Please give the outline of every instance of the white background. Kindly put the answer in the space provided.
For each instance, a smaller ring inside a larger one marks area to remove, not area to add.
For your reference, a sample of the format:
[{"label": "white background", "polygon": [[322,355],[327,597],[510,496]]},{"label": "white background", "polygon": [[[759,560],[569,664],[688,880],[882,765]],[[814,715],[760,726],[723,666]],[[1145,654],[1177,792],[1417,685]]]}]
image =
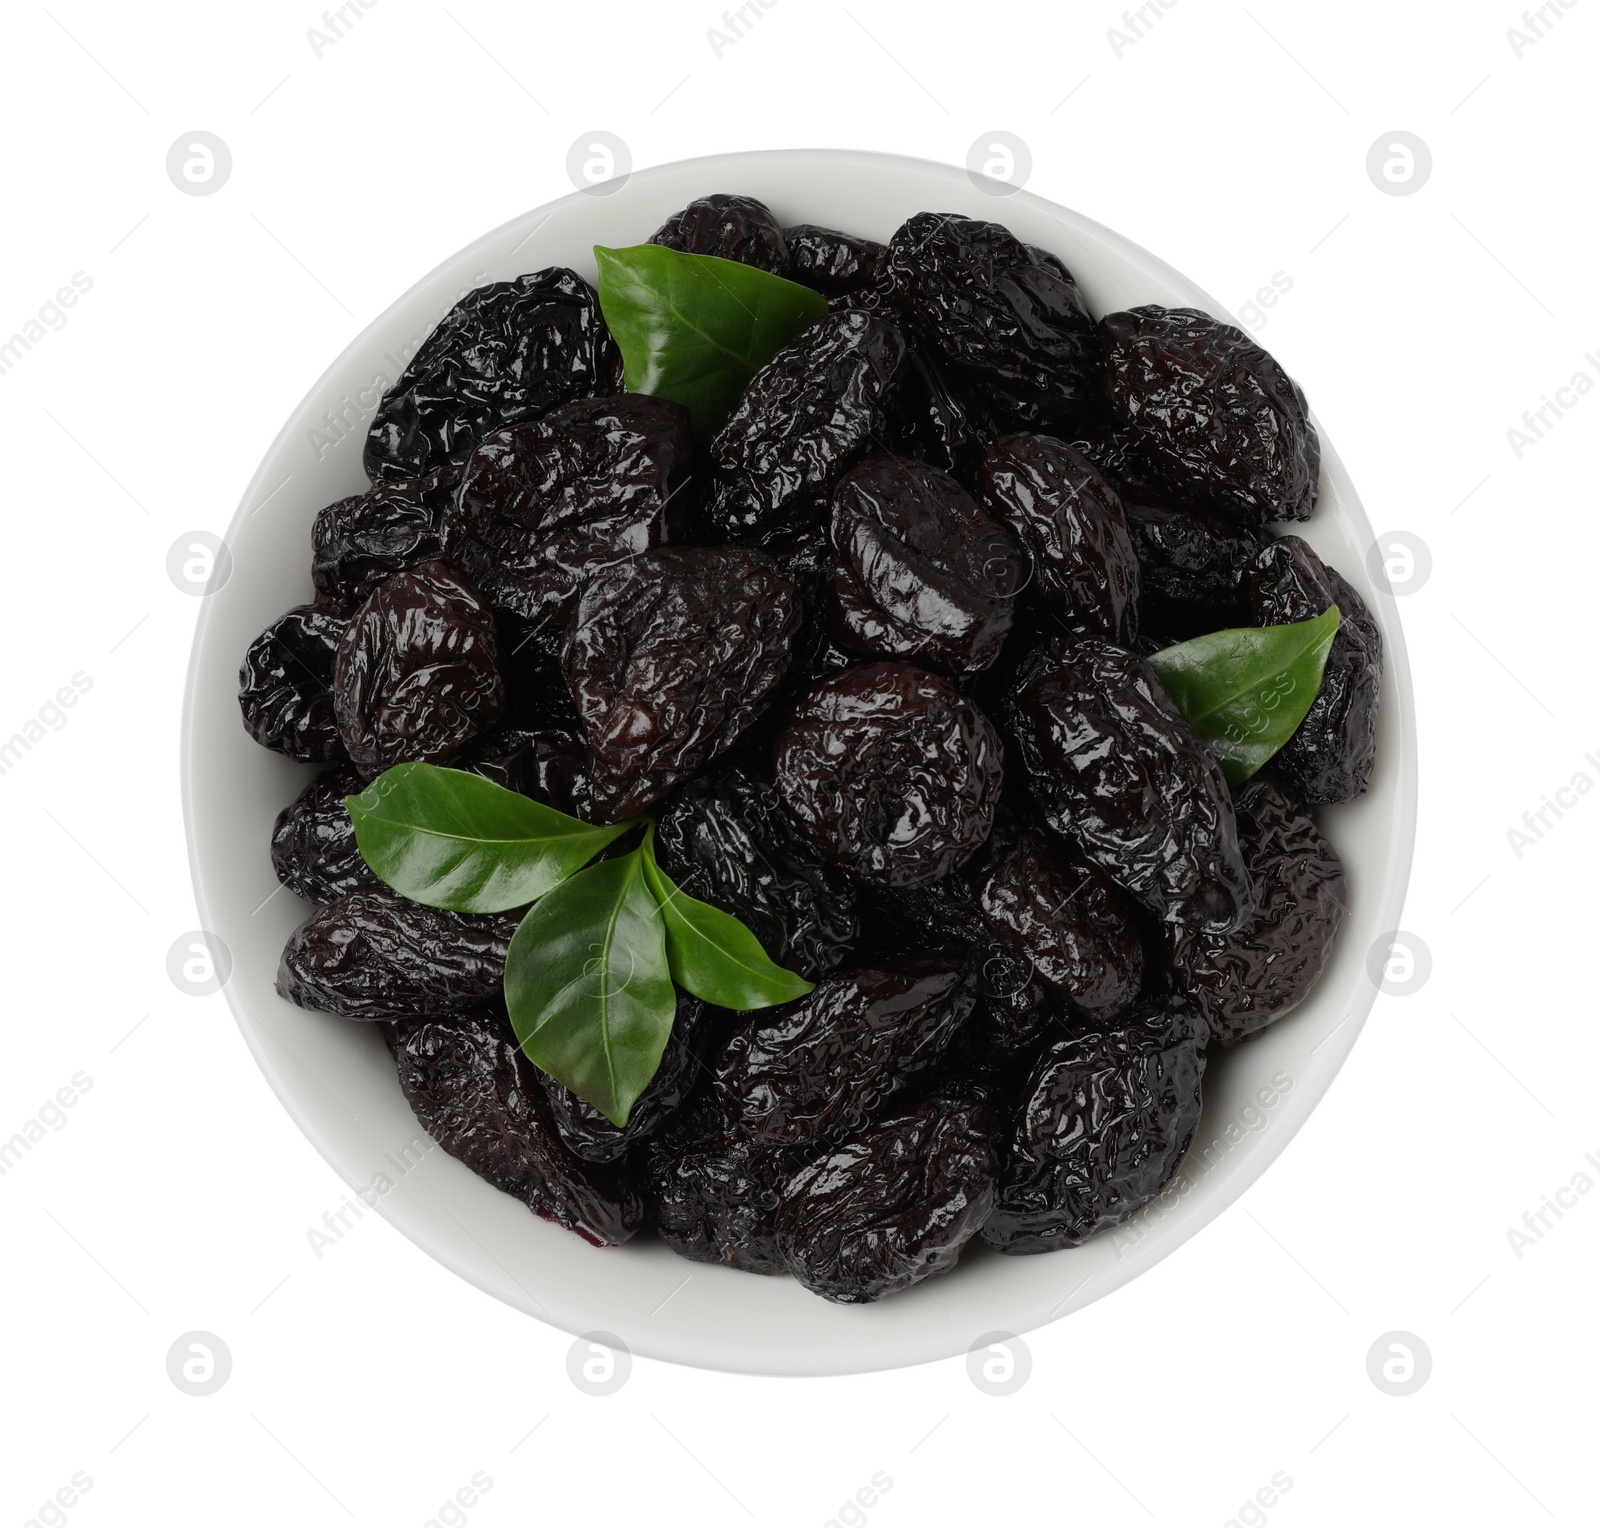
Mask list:
[{"label": "white background", "polygon": [[[1515,3],[1148,4],[1137,37],[1113,2],[936,10],[904,0],[776,0],[719,49],[712,5],[616,0],[602,7],[376,0],[317,52],[313,5],[54,4],[7,10],[0,340],[81,272],[93,285],[0,379],[6,587],[0,738],[26,726],[77,673],[92,686],[0,780],[8,913],[0,1139],[47,1114],[42,1139],[0,1179],[0,1524],[507,1524],[560,1517],[709,1524],[996,1520],[1183,1525],[1593,1522],[1596,1193],[1515,1249],[1507,1233],[1600,1157],[1591,987],[1600,798],[1582,794],[1518,853],[1507,833],[1581,771],[1600,782],[1600,711],[1592,697],[1596,398],[1587,393],[1519,456],[1506,432],[1581,369],[1600,381],[1600,318],[1593,295],[1596,5],[1546,6],[1545,37],[1514,46]],[[640,166],[702,153],[803,144],[887,149],[961,164],[978,138],[1005,129],[1031,148],[1030,188],[1126,232],[1238,309],[1281,276],[1259,336],[1304,384],[1379,527],[1422,538],[1433,572],[1401,605],[1421,712],[1423,814],[1406,926],[1432,950],[1432,977],[1411,997],[1382,997],[1352,1059],[1309,1125],[1246,1198],[1159,1268],[1099,1305],[1028,1337],[1032,1376],[1013,1396],[981,1393],[961,1362],[835,1381],[752,1380],[637,1361],[620,1392],[595,1398],[568,1381],[569,1338],[501,1307],[434,1264],[371,1213],[318,1258],[306,1234],[346,1192],[269,1094],[220,997],[185,996],[166,976],[167,948],[196,922],[184,856],[175,764],[182,680],[197,603],[166,576],[168,547],[194,529],[220,533],[280,420],[337,351],[418,276],[485,229],[567,190],[567,148],[596,129],[620,135]],[[200,128],[227,142],[234,169],[215,196],[182,196],[164,170],[169,145]],[[166,1375],[168,1347],[195,1329],[222,1337],[234,1368],[214,1395],[186,1395]],[[1383,195],[1366,173],[1369,146],[1401,129],[1426,142],[1434,168],[1415,195]],[[1388,1395],[1367,1376],[1373,1341],[1398,1329],[1423,1340],[1434,1367],[1415,1394]],[[474,1505],[439,1513],[478,1474]],[[879,1474],[875,1504],[839,1514]],[[78,1474],[74,1504],[39,1513]],[[47,1107],[82,1072],[71,1109]]]}]

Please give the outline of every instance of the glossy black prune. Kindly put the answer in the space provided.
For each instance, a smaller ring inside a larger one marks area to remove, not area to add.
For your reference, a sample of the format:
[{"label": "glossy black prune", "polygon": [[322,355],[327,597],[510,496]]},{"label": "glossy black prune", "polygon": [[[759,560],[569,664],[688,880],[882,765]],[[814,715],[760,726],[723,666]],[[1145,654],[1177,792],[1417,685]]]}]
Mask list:
[{"label": "glossy black prune", "polygon": [[572,270],[555,267],[477,288],[461,299],[429,334],[394,386],[384,395],[368,433],[363,462],[372,481],[422,478],[451,461],[460,462],[477,442],[493,430],[575,399],[614,392],[620,375],[620,357],[604,323],[595,290]]},{"label": "glossy black prune", "polygon": [[503,787],[529,796],[570,815],[582,815],[579,800],[586,802],[586,749],[578,732],[552,728],[542,730],[503,726],[480,736],[450,760],[450,766],[480,775]]},{"label": "glossy black prune", "polygon": [[1230,796],[1217,760],[1189,728],[1145,659],[1098,639],[1057,640],[1031,653],[1021,667],[1006,713],[1034,797],[1047,822],[1087,860],[1158,917],[1208,931],[1231,931],[1248,915],[1249,893]]},{"label": "glossy black prune", "polygon": [[446,519],[459,485],[459,467],[449,463],[423,479],[380,482],[362,494],[339,500],[319,511],[312,529],[312,577],[320,602],[350,606],[366,599],[378,585],[397,573],[444,555]]},{"label": "glossy black prune", "polygon": [[905,341],[897,327],[865,312],[845,311],[825,317],[777,352],[752,378],[735,410],[710,444],[709,457],[712,471],[705,513],[719,536],[771,545],[820,522],[833,484],[868,448],[880,430],[884,401],[905,354]]},{"label": "glossy black prune", "polygon": [[741,919],[773,960],[813,981],[844,962],[859,932],[855,888],[839,868],[821,862],[784,810],[775,787],[734,769],[684,785],[657,815],[654,844],[661,866],[682,891]]},{"label": "glossy black prune", "polygon": [[867,1304],[949,1270],[992,1212],[996,1192],[998,1120],[981,1099],[937,1092],[908,1107],[897,1109],[822,1154],[787,1179],[780,1189],[776,1226],[778,1250],[788,1271],[806,1288],[836,1303]]},{"label": "glossy black prune", "polygon": [[293,759],[305,762],[333,762],[346,757],[336,718],[332,689],[335,654],[348,625],[348,617],[313,605],[296,606],[274,621],[250,644],[240,668],[239,702],[245,729],[260,744]]},{"label": "glossy black prune", "polygon": [[986,668],[995,661],[1012,625],[1015,594],[1024,581],[1024,562],[1014,541],[953,478],[913,458],[878,450],[868,455],[841,479],[833,491],[830,536],[834,555],[827,582],[827,619],[835,641],[868,656],[909,659],[954,675]]},{"label": "glossy black prune", "polygon": [[996,430],[981,397],[965,394],[955,386],[941,365],[919,344],[910,349],[887,403],[883,441],[892,449],[918,458],[968,484]]},{"label": "glossy black prune", "polygon": [[1162,503],[1125,496],[1123,506],[1139,561],[1141,585],[1141,632],[1158,636],[1170,643],[1222,629],[1254,624],[1244,596],[1244,577],[1261,544],[1259,533],[1246,526],[1199,509],[1181,509]]},{"label": "glossy black prune", "polygon": [[321,772],[276,818],[271,841],[271,859],[280,884],[304,899],[324,905],[359,889],[380,884],[360,854],[352,822],[345,805],[345,796],[359,793],[365,784],[357,771],[344,767]]},{"label": "glossy black prune", "polygon": [[758,199],[740,195],[716,193],[697,199],[665,221],[647,242],[687,253],[713,256],[752,265],[779,276],[790,276],[790,258],[783,231],[769,207]]},{"label": "glossy black prune", "polygon": [[1253,887],[1251,917],[1239,930],[1227,935],[1194,934],[1172,927],[1166,929],[1168,964],[1174,987],[1192,1001],[1208,1023],[1213,1042],[1230,1046],[1284,1016],[1308,996],[1326,964],[1346,908],[1346,884],[1341,862],[1307,810],[1296,803],[1270,775],[1258,774],[1234,790],[1242,850]]},{"label": "glossy black prune", "polygon": [[1321,450],[1303,392],[1279,364],[1243,331],[1196,309],[1151,306],[1106,315],[1100,322],[1106,396],[1119,423],[1136,431],[1145,457],[1175,492],[1199,499],[1248,524],[1309,518],[1316,502]]},{"label": "glossy black prune", "polygon": [[990,720],[945,679],[908,663],[859,665],[812,685],[801,697],[774,747],[776,785],[785,805],[817,852],[867,881],[892,886],[914,886],[945,876],[965,862],[988,838],[1003,784],[1003,746]]},{"label": "glossy black prune", "polygon": [[580,400],[488,435],[467,458],[449,528],[448,552],[495,608],[529,622],[566,621],[585,578],[603,567],[680,538],[686,523],[686,488],[692,466],[693,444],[688,411],[668,400],[632,394],[616,397]]},{"label": "glossy black prune", "polygon": [[889,251],[886,245],[814,224],[801,224],[783,230],[790,264],[789,277],[834,299],[851,299],[873,293],[885,275]]},{"label": "glossy black prune", "polygon": [[716,1090],[732,1123],[774,1145],[795,1146],[836,1137],[861,1127],[886,1100],[939,1060],[974,1007],[975,993],[971,972],[941,956],[910,956],[829,974],[804,998],[761,1012],[736,1032],[716,1061]]},{"label": "glossy black prune", "polygon": [[449,912],[404,899],[385,886],[356,890],[317,910],[291,934],[283,952],[276,981],[278,994],[299,1006],[364,1021],[435,1016],[467,1010],[499,996],[510,940],[520,921],[520,914],[473,915]]},{"label": "glossy black prune", "polygon": [[977,495],[1017,537],[1033,562],[1028,598],[1045,606],[1067,632],[1126,643],[1137,627],[1141,569],[1119,492],[1089,460],[1059,439],[1035,433],[1016,433],[996,438],[985,455],[978,474]]},{"label": "glossy black prune", "polygon": [[1382,635],[1359,593],[1297,536],[1285,536],[1265,544],[1245,578],[1257,624],[1270,625],[1312,619],[1337,603],[1342,617],[1327,658],[1319,693],[1293,736],[1274,758],[1274,768],[1299,797],[1314,805],[1351,800],[1367,791],[1375,763],[1376,731],[1383,666]]},{"label": "glossy black prune", "polygon": [[1005,1254],[1030,1254],[1078,1245],[1094,1233],[1124,1221],[1160,1192],[1182,1163],[1199,1121],[1207,1033],[1204,1020],[1179,999],[1148,999],[1116,1026],[1060,1038],[1047,1045],[1030,1074],[1005,1156],[995,1208],[983,1228],[983,1241]]},{"label": "glossy black prune", "polygon": [[607,821],[621,821],[659,799],[730,746],[753,720],[787,668],[798,618],[794,590],[773,558],[753,548],[722,546],[657,550],[600,572],[587,583],[566,636],[563,667],[589,743],[593,802]]},{"label": "glossy black prune", "polygon": [[525,1203],[534,1214],[570,1229],[595,1246],[618,1245],[630,1240],[643,1222],[644,1204],[634,1180],[624,1168],[582,1162],[563,1146],[540,1088],[503,1018],[482,1009],[452,1019],[429,1019],[395,1025],[392,1039],[402,1090],[425,1132],[487,1182]]}]

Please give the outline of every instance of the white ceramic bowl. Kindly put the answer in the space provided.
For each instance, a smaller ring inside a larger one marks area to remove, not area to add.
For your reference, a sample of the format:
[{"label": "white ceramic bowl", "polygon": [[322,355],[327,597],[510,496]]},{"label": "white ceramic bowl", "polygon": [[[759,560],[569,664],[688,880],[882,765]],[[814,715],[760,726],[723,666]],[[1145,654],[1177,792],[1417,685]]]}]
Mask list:
[{"label": "white ceramic bowl", "polygon": [[1321,506],[1301,534],[1358,588],[1384,630],[1386,654],[1377,772],[1365,798],[1323,813],[1323,824],[1348,869],[1350,907],[1332,960],[1313,996],[1296,1013],[1234,1051],[1213,1057],[1205,1080],[1206,1108],[1194,1150],[1173,1187],[1126,1225],[1074,1250],[1009,1259],[972,1244],[954,1273],[868,1308],[832,1306],[794,1283],[682,1261],[648,1235],[621,1249],[594,1249],[488,1185],[424,1138],[397,1085],[393,1065],[375,1029],[287,1004],[272,989],[281,946],[308,909],[276,885],[267,850],[274,816],[315,772],[254,745],[242,728],[235,696],[239,661],[252,637],[284,609],[310,598],[309,529],[319,507],[364,487],[361,448],[377,390],[397,374],[389,355],[429,330],[465,289],[558,263],[595,279],[591,246],[638,244],[672,211],[710,191],[746,192],[769,202],[783,223],[815,222],[882,239],[921,209],[994,219],[1066,260],[1097,314],[1151,301],[1228,313],[1184,277],[1108,229],[1027,193],[985,195],[962,170],[907,158],[837,151],[781,151],[705,158],[638,172],[614,194],[578,193],[521,216],[466,248],[417,284],[343,352],[290,417],[251,483],[227,536],[234,568],[227,585],[204,601],[193,652],[183,726],[183,789],[191,859],[202,921],[233,953],[227,993],[245,1040],[290,1114],[344,1179],[417,1244],[461,1276],[517,1308],[573,1333],[612,1333],[638,1354],[735,1371],[799,1375],[868,1371],[964,1354],[985,1333],[1021,1334],[1095,1301],[1164,1257],[1244,1192],[1278,1155],[1324,1093],[1354,1042],[1375,996],[1366,968],[1369,947],[1397,927],[1409,870],[1415,818],[1415,727],[1406,658],[1392,597],[1374,588],[1366,570],[1373,533],[1339,458],[1324,434]]}]

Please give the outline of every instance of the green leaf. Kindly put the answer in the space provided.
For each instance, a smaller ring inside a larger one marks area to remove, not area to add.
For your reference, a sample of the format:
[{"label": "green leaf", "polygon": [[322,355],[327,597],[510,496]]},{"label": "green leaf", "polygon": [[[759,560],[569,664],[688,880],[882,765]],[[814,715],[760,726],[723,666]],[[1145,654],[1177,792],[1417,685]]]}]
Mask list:
[{"label": "green leaf", "polygon": [[737,918],[680,890],[661,868],[653,855],[653,830],[642,847],[644,876],[660,907],[665,926],[667,954],[673,979],[682,989],[712,1004],[737,1011],[765,1008],[801,997],[812,991],[815,985],[794,972],[773,963],[753,933]]},{"label": "green leaf", "polygon": [[361,793],[344,799],[363,858],[378,877],[410,900],[455,911],[480,913],[506,910],[539,900],[632,825],[592,826],[476,775],[417,762],[404,762],[384,772]]},{"label": "green leaf", "polygon": [[1149,658],[1170,697],[1219,760],[1228,783],[1237,784],[1252,776],[1291,738],[1318,694],[1329,650],[1340,623],[1340,612],[1335,605],[1313,620],[1265,627],[1220,630],[1159,651]]},{"label": "green leaf", "polygon": [[667,398],[689,409],[699,438],[708,439],[729,415],[751,377],[789,340],[827,314],[827,300],[815,291],[743,263],[648,244],[620,249],[596,246],[599,297],[605,320],[624,357],[624,385],[631,391]]},{"label": "green leaf", "polygon": [[574,874],[532,908],[512,939],[503,983],[508,1013],[524,1053],[536,1065],[602,1111],[616,1126],[625,1126],[634,1103],[656,1073],[676,1015],[676,997],[667,961],[662,917],[644,879],[640,850]]}]

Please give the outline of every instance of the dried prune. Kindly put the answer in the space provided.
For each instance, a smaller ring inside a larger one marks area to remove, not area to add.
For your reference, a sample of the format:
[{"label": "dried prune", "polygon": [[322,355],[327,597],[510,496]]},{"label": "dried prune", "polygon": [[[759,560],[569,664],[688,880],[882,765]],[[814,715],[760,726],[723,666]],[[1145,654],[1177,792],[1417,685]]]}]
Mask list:
[{"label": "dried prune", "polygon": [[839,868],[822,863],[785,813],[775,787],[732,768],[715,779],[701,779],[683,787],[657,816],[654,845],[663,869],[683,891],[742,920],[774,961],[813,980],[840,965],[858,937],[855,888]]},{"label": "dried prune", "polygon": [[363,457],[372,481],[422,478],[451,461],[459,462],[490,431],[572,400],[617,391],[621,359],[604,323],[595,290],[571,269],[553,268],[477,288],[460,300],[430,333],[393,387],[385,393],[369,430]]},{"label": "dried prune", "polygon": [[446,518],[459,484],[459,467],[450,463],[420,480],[382,481],[364,493],[336,501],[319,512],[312,527],[312,579],[321,602],[348,605],[364,601],[377,586],[395,574],[444,554]]},{"label": "dried prune", "polygon": [[1089,460],[1059,439],[1035,433],[1016,433],[997,438],[986,452],[978,477],[978,495],[991,511],[1015,533],[1032,560],[1031,598],[1045,605],[1068,632],[1126,643],[1136,627],[1140,585],[1138,556],[1118,491]]},{"label": "dried prune", "polygon": [[826,316],[780,350],[753,376],[736,408],[710,445],[712,474],[705,512],[719,536],[771,544],[819,522],[834,482],[866,450],[880,428],[883,403],[905,354],[905,341],[896,326],[861,311],[848,311]]},{"label": "dried prune", "polygon": [[1141,584],[1141,631],[1173,642],[1227,628],[1252,624],[1252,617],[1244,601],[1244,577],[1261,544],[1259,534],[1247,526],[1201,510],[1179,509],[1166,504],[1126,497],[1123,506],[1139,560]]},{"label": "dried prune", "polygon": [[529,622],[566,621],[585,577],[601,568],[681,537],[693,446],[688,412],[675,403],[643,394],[570,402],[541,417],[494,431],[467,458],[450,524],[449,553],[495,608]]},{"label": "dried prune", "polygon": [[1060,1001],[1032,969],[1026,957],[996,947],[982,956],[978,979],[980,1001],[962,1037],[978,1049],[1003,1057],[1014,1057],[1035,1043],[1052,1024],[1062,1020]]},{"label": "dried prune", "polygon": [[1146,459],[1176,492],[1196,498],[1247,523],[1308,519],[1316,503],[1321,447],[1302,391],[1281,366],[1243,331],[1196,309],[1149,306],[1106,315],[1098,325],[1104,345],[1105,392],[1118,421],[1137,432]]},{"label": "dried prune", "polygon": [[1337,603],[1341,619],[1327,659],[1319,692],[1296,732],[1274,758],[1274,768],[1301,798],[1312,804],[1340,803],[1365,793],[1375,764],[1375,733],[1381,685],[1383,658],[1382,635],[1359,593],[1297,536],[1285,536],[1264,545],[1246,579],[1256,621],[1263,626],[1312,619]]},{"label": "dried prune", "polygon": [[980,877],[976,894],[989,928],[1000,942],[1028,959],[1036,972],[1078,1012],[1099,1023],[1109,1022],[1133,1005],[1145,976],[1142,932],[1120,892],[1097,871],[1070,864],[1039,831],[1022,832]]},{"label": "dried prune", "polygon": [[1012,626],[1014,594],[1023,583],[1024,563],[1013,540],[954,479],[916,459],[881,451],[868,455],[842,478],[832,494],[831,542],[835,553],[827,584],[828,625],[837,642],[870,656],[911,659],[950,673],[965,673],[993,664]]},{"label": "dried prune", "polygon": [[644,1204],[637,1187],[625,1169],[582,1162],[563,1146],[537,1081],[504,1020],[488,1010],[478,1010],[457,1018],[397,1024],[393,1039],[401,1087],[424,1130],[448,1152],[494,1186],[525,1203],[534,1214],[568,1228],[595,1246],[618,1245],[630,1239],[642,1224]]},{"label": "dried prune", "polygon": [[1072,276],[1060,262],[1024,244],[1001,225],[953,215],[924,212],[909,219],[891,239],[889,268],[898,296],[906,304],[921,340],[967,393],[977,394],[1017,423],[1061,432],[1096,421],[1102,408],[1099,369],[1100,344],[1093,320]]},{"label": "dried prune", "polygon": [[775,746],[776,783],[784,804],[818,852],[868,881],[893,886],[914,886],[939,878],[962,865],[988,837],[1003,784],[1003,746],[990,720],[946,680],[908,663],[862,664],[813,685],[802,696]]},{"label": "dried prune", "polygon": [[940,956],[912,956],[828,975],[805,997],[763,1012],[735,1034],[716,1061],[716,1088],[731,1121],[774,1145],[796,1145],[825,1140],[861,1127],[886,1099],[939,1060],[974,1007],[975,993],[970,972]]},{"label": "dried prune", "polygon": [[886,273],[888,247],[880,243],[814,224],[801,224],[783,230],[790,264],[789,277],[822,293],[832,299],[853,299],[872,293]]},{"label": "dried prune", "polygon": [[476,739],[450,761],[452,767],[476,773],[509,790],[529,795],[569,815],[582,815],[577,805],[581,796],[585,801],[586,750],[577,731],[500,727]]},{"label": "dried prune", "polygon": [[1346,888],[1342,864],[1306,809],[1298,805],[1269,774],[1258,774],[1234,791],[1241,845],[1254,890],[1251,917],[1239,930],[1227,935],[1200,934],[1167,927],[1168,965],[1174,986],[1191,1000],[1206,1019],[1214,1042],[1230,1046],[1287,1014],[1308,995],[1325,966],[1345,910]]},{"label": "dried prune", "polygon": [[687,253],[713,256],[752,265],[779,276],[789,276],[790,258],[782,229],[767,204],[748,196],[716,193],[697,199],[665,221],[647,242]]},{"label": "dried prune", "polygon": [[474,587],[444,561],[435,560],[396,575],[379,586],[355,613],[341,639],[333,673],[334,706],[343,742],[353,764],[369,779],[403,760],[440,761],[498,721],[506,701],[497,630],[492,614]]},{"label": "dried prune", "polygon": [[348,625],[348,617],[310,604],[292,608],[266,628],[249,646],[240,669],[239,701],[246,731],[260,744],[302,762],[332,762],[346,757],[337,722],[332,689],[335,654]]},{"label": "dried prune", "polygon": [[278,994],[300,1006],[363,1021],[438,1016],[475,1007],[499,995],[510,941],[521,914],[478,915],[454,913],[409,901],[383,886],[354,891],[317,910],[291,934],[282,955],[276,982]]},{"label": "dried prune", "polygon": [[1208,931],[1224,932],[1239,926],[1248,913],[1249,887],[1239,848],[1232,802],[1216,759],[1189,728],[1146,660],[1098,639],[1057,640],[1030,654],[1021,667],[1007,712],[1034,797],[1048,823],[1096,867],[1158,917]]},{"label": "dried prune", "polygon": [[960,393],[941,366],[919,344],[911,348],[887,404],[884,432],[885,442],[893,449],[922,459],[964,482],[969,482],[995,429],[981,398]]},{"label": "dried prune", "polygon": [[1028,1254],[1078,1245],[1096,1232],[1124,1221],[1158,1193],[1180,1166],[1200,1118],[1206,1023],[1180,999],[1145,1000],[1115,1027],[1071,1035],[1049,1043],[1034,1066],[1008,1147],[995,1207],[981,1232],[985,1243],[1006,1254]]},{"label": "dried prune", "polygon": [[600,572],[587,583],[567,634],[563,665],[590,747],[593,804],[610,821],[620,821],[662,797],[728,747],[752,721],[786,669],[798,618],[794,590],[772,557],[754,549],[724,546],[657,550]]},{"label": "dried prune", "polygon": [[364,782],[353,768],[337,768],[321,772],[276,818],[271,841],[271,858],[279,882],[297,895],[319,904],[327,904],[358,889],[379,885],[377,878],[368,867],[357,846],[353,824],[344,803],[346,796],[361,792]]},{"label": "dried prune", "polygon": [[803,1286],[837,1303],[869,1303],[953,1268],[965,1243],[980,1231],[995,1204],[998,1123],[989,1105],[976,1098],[937,1092],[908,1107],[898,1109],[808,1163],[781,1185],[776,1223],[777,1245],[786,1267]]}]

